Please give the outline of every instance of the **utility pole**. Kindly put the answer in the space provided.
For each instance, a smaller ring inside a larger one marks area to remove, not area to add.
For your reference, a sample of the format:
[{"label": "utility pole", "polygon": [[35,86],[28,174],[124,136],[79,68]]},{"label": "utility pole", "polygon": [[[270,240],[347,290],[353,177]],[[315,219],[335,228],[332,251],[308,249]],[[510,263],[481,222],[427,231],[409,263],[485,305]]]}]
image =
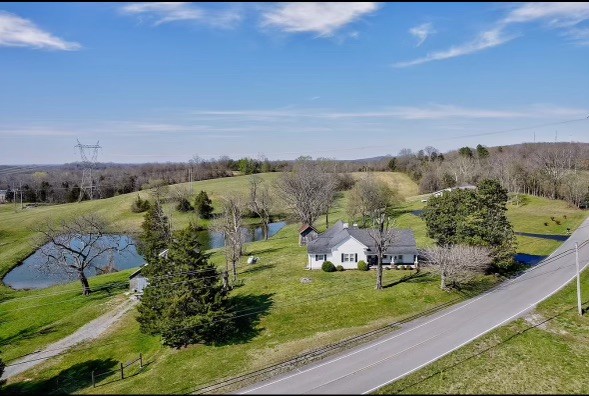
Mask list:
[{"label": "utility pole", "polygon": [[16,198],[18,191],[16,188],[14,183],[13,182],[12,191],[13,191],[12,198],[14,204],[14,208],[15,214],[17,211],[16,202],[17,198]]},{"label": "utility pole", "polygon": [[580,273],[579,265],[578,244],[579,243],[575,242],[576,265],[577,289],[578,311],[580,316],[584,315],[583,314],[582,303],[581,294]]},{"label": "utility pole", "polygon": [[22,182],[21,180],[19,186],[20,198],[21,210],[23,210],[23,205],[22,188]]}]

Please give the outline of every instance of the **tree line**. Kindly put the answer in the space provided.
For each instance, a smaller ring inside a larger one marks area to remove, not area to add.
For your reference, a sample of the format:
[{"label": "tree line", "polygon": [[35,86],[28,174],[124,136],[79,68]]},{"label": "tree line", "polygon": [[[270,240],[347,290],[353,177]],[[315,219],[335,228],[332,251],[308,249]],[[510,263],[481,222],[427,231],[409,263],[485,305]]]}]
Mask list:
[{"label": "tree line", "polygon": [[[270,161],[264,157],[257,159],[246,157],[235,160],[225,156],[215,159],[204,160],[196,156],[186,162],[178,162],[131,164],[98,163],[94,170],[93,185],[97,187],[97,198],[106,198],[142,190],[150,184],[158,181],[164,184],[173,184],[233,176],[237,172],[248,175],[258,173],[280,171],[287,166],[286,161]],[[0,190],[7,190],[6,198],[8,202],[20,201],[22,191],[22,202],[51,204],[75,202],[79,200],[83,166],[80,162],[60,165],[30,166],[16,167],[0,166]],[[82,199],[89,199],[84,194]]]},{"label": "tree line", "polygon": [[510,194],[526,194],[556,199],[561,199],[578,208],[589,208],[589,144],[559,142],[561,143],[527,143],[509,146],[488,148],[478,144],[475,148],[464,146],[457,150],[442,155],[432,146],[414,153],[407,149],[389,161],[389,169],[406,173],[419,183],[420,193],[429,193],[451,187],[467,184],[476,184],[485,179],[497,179]]}]

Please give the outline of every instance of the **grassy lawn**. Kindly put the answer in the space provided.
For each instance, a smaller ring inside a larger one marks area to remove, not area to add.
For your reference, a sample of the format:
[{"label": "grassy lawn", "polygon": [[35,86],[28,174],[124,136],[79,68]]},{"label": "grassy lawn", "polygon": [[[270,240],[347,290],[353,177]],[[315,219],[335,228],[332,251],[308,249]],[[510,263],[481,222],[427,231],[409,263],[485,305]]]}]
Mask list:
[{"label": "grassy lawn", "polygon": [[[378,391],[382,394],[405,393],[413,394],[589,394],[589,383],[585,380],[589,367],[589,313],[580,318],[577,313],[576,296],[576,284],[573,282],[564,289],[539,305],[535,311],[524,318],[497,329],[477,340],[422,369]],[[585,292],[584,308],[588,309],[589,271],[582,274],[582,287]]]},{"label": "grassy lawn", "polygon": [[2,359],[7,362],[32,352],[46,345],[65,337],[87,322],[106,312],[112,307],[122,302],[124,298],[122,291],[128,291],[127,279],[132,270],[124,270],[116,273],[95,277],[89,279],[90,285],[94,292],[88,298],[81,295],[82,288],[79,282],[62,285],[40,290],[29,291],[25,295],[0,303],[0,348]]},{"label": "grassy lawn", "polygon": [[[213,347],[197,345],[178,350],[161,348],[158,337],[150,337],[140,334],[134,316],[130,315],[106,336],[84,346],[90,348],[56,358],[10,381],[8,387],[10,391],[54,390],[57,379],[64,385],[72,372],[79,373],[131,360],[141,352],[152,362],[143,373],[123,381],[117,381],[94,389],[88,387],[89,374],[75,381],[87,384],[77,391],[101,393],[161,393],[187,392],[213,380],[257,369],[282,361],[299,353],[367,331],[465,295],[441,291],[435,278],[426,275],[399,282],[412,271],[385,271],[385,285],[391,286],[380,292],[374,290],[375,276],[373,271],[366,272],[350,271],[331,273],[305,270],[306,260],[305,248],[297,246],[297,224],[288,226],[269,241],[252,243],[247,246],[247,252],[260,257],[260,262],[254,266],[241,263],[241,277],[245,284],[235,290],[232,297],[241,307],[262,312],[252,316],[250,324],[242,328],[243,336],[227,345]],[[212,259],[221,266],[223,258],[220,252],[215,252]],[[301,284],[300,277],[311,277],[312,284]]]},{"label": "grassy lawn", "polygon": [[[248,267],[245,256],[240,266],[242,285],[231,294],[239,310],[252,309],[257,312],[244,326],[242,336],[227,345],[213,346],[197,345],[178,350],[161,347],[159,338],[141,334],[133,314],[129,314],[103,337],[50,360],[8,382],[7,389],[13,392],[45,391],[95,393],[165,393],[188,392],[212,381],[265,367],[309,350],[359,334],[466,295],[441,291],[438,287],[438,280],[428,275],[406,279],[411,271],[385,271],[385,291],[374,291],[375,276],[373,272],[350,271],[331,273],[305,271],[306,249],[297,245],[297,224],[290,224],[268,241],[246,244],[246,253],[260,257],[260,263]],[[92,304],[77,295],[79,284],[73,284],[36,291],[14,291],[2,286],[0,296],[6,299],[30,296],[38,313],[25,320],[10,310],[20,306],[18,299],[0,304],[0,350],[5,361],[42,347],[68,334],[102,313],[123,296],[102,291],[92,296]],[[118,232],[137,233],[144,214],[133,214],[129,208],[137,193],[105,200],[27,209],[17,213],[6,205],[0,209],[0,272],[5,273],[32,252],[32,226],[47,219],[62,219],[82,213],[96,212],[106,217]],[[535,232],[539,220],[546,234],[559,233],[562,228],[579,226],[585,212],[568,209],[564,203],[532,198],[529,203],[518,208],[510,207],[509,215],[517,231]],[[150,363],[144,371],[123,381],[103,382],[94,390],[90,383],[90,371],[104,371],[136,358],[141,351]],[[424,208],[422,201],[409,198],[398,211],[397,227],[414,229],[419,248],[433,243],[426,235],[425,223],[411,212]],[[216,206],[221,193],[246,193],[249,183],[248,175],[231,178],[194,182],[194,191],[207,190]],[[517,237],[530,254],[549,254],[560,243],[550,244],[536,238]],[[383,171],[376,176],[397,184],[405,193],[417,193],[417,187],[407,176]],[[330,214],[330,225],[339,219],[347,221],[345,193],[335,204]],[[123,281],[130,271],[92,278],[92,287]],[[178,213],[167,203],[175,230],[184,227],[195,215]],[[225,265],[222,253],[214,250],[212,260],[219,266]],[[542,223],[552,215],[561,220],[560,227],[553,221],[546,227]],[[316,225],[320,231],[326,230],[325,219],[321,218]],[[312,284],[300,284],[301,277],[312,277]],[[56,297],[50,293],[73,289]],[[278,174],[264,174],[271,182]],[[187,183],[171,188],[187,188]]]}]

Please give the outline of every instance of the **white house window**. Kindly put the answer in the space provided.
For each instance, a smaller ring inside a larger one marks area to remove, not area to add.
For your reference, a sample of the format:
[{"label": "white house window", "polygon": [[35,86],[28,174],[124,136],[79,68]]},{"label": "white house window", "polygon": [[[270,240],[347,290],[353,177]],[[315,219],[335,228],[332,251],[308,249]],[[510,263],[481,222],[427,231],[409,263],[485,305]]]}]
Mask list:
[{"label": "white house window", "polygon": [[325,260],[325,255],[315,255],[315,260],[317,261],[321,261]]},{"label": "white house window", "polygon": [[344,262],[357,262],[357,254],[350,254],[342,253],[342,256],[341,261]]}]

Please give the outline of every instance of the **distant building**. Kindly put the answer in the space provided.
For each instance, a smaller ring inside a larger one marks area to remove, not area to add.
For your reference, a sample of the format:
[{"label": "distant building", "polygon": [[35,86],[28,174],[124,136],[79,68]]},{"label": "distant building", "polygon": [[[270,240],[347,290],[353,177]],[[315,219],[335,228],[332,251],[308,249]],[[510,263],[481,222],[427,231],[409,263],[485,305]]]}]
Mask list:
[{"label": "distant building", "polygon": [[0,203],[6,203],[6,200],[7,190],[0,190]]},{"label": "distant building", "polygon": [[436,197],[442,196],[444,193],[449,192],[456,190],[475,190],[478,188],[477,187],[473,185],[465,184],[465,185],[454,187],[448,188],[434,192],[434,193],[431,194]]},{"label": "distant building", "polygon": [[[145,263],[137,270],[129,276],[130,290],[133,293],[139,294],[139,295],[143,294],[144,289],[150,284],[148,280],[142,273],[142,269],[149,264]],[[168,248],[158,254],[159,257],[168,258]]]}]

